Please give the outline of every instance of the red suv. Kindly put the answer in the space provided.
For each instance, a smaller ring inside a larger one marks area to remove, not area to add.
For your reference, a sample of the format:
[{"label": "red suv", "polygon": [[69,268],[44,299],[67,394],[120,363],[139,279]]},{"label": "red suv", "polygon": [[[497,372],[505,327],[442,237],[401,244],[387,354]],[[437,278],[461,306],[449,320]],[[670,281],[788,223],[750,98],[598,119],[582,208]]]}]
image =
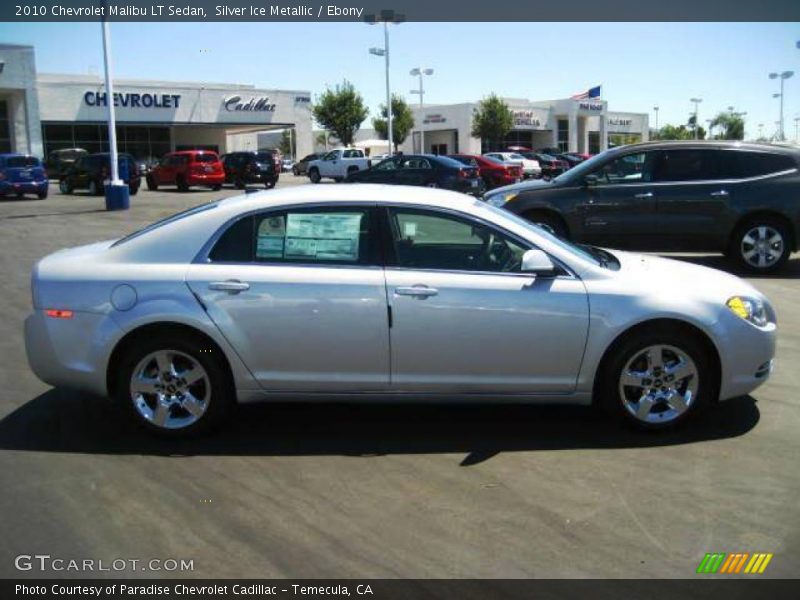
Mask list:
[{"label": "red suv", "polygon": [[166,154],[157,165],[153,167],[147,176],[147,186],[149,190],[156,191],[160,185],[176,185],[179,191],[186,191],[192,186],[201,186],[210,187],[215,190],[219,190],[224,182],[225,176],[223,166],[218,156],[215,152],[199,150],[189,150]]},{"label": "red suv", "polygon": [[522,181],[523,177],[522,167],[517,165],[507,164],[487,156],[460,154],[454,154],[448,156],[466,165],[477,168],[481,177],[484,181],[487,190],[506,185],[516,183]]}]

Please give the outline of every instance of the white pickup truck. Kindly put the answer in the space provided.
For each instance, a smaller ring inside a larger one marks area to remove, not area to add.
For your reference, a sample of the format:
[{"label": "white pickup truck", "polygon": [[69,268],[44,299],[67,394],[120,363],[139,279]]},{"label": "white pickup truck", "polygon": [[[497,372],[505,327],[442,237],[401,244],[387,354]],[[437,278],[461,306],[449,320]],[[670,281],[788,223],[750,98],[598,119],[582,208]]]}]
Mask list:
[{"label": "white pickup truck", "polygon": [[307,171],[309,179],[314,183],[318,183],[323,178],[331,178],[338,182],[343,180],[352,173],[370,168],[369,160],[366,156],[363,150],[354,148],[341,148],[332,150],[326,154],[320,159],[309,162]]}]

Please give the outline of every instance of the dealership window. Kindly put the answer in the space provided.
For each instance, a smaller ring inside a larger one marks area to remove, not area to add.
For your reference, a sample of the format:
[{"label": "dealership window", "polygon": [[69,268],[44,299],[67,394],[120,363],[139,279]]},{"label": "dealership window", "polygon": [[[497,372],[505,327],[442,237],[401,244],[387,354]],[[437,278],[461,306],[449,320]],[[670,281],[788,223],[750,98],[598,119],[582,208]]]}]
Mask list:
[{"label": "dealership window", "polygon": [[[102,123],[43,123],[42,128],[45,156],[55,150],[70,148],[82,148],[92,153],[109,151],[107,126]],[[146,160],[158,159],[170,151],[170,131],[168,127],[136,125],[118,125],[116,129],[118,150],[132,155],[135,159]]]},{"label": "dealership window", "polygon": [[588,150],[589,154],[599,154],[601,150],[600,147],[600,135],[598,131],[588,131]]},{"label": "dealership window", "polygon": [[565,152],[569,151],[569,121],[566,119],[558,119],[557,124],[557,145],[560,152]]},{"label": "dealership window", "polygon": [[638,143],[642,141],[642,136],[638,133],[610,133],[608,136],[608,147],[613,147]]},{"label": "dealership window", "polygon": [[5,100],[0,100],[0,152],[11,152],[11,126],[9,121],[8,106],[8,102]]}]

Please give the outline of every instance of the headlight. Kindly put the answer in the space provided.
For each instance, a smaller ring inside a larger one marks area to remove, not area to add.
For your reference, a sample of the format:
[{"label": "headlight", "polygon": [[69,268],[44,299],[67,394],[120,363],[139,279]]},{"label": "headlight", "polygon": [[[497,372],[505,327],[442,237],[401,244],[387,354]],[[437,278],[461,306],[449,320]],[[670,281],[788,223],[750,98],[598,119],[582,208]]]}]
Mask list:
[{"label": "headlight", "polygon": [[743,319],[752,323],[757,326],[762,327],[766,325],[768,321],[767,312],[763,302],[757,299],[738,296],[734,296],[726,302],[727,307],[735,314]]},{"label": "headlight", "polygon": [[495,207],[501,207],[515,198],[519,194],[516,192],[504,192],[506,193],[501,193],[490,196],[486,199],[487,203]]}]

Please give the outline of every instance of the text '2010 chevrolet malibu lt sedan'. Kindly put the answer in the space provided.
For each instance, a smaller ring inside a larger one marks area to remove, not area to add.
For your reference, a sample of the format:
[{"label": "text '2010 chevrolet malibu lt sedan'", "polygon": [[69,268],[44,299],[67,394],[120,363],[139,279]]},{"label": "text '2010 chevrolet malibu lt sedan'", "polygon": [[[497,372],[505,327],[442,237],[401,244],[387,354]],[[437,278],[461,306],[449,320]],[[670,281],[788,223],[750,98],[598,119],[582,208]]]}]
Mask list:
[{"label": "text '2010 chevrolet malibu lt sedan'", "polygon": [[307,399],[510,401],[589,404],[596,400],[621,417],[647,428],[661,428],[680,422],[714,402],[749,393],[765,381],[771,372],[776,340],[776,316],[767,299],[744,281],[719,271],[660,258],[573,245],[508,212],[453,192],[397,186],[345,185],[332,187],[304,186],[208,203],[165,219],[124,238],[56,252],[40,261],[32,273],[33,312],[24,324],[28,357],[35,374],[50,385],[73,387],[116,398],[138,422],[153,431],[173,436],[201,431],[219,422],[233,403],[273,397]]}]

